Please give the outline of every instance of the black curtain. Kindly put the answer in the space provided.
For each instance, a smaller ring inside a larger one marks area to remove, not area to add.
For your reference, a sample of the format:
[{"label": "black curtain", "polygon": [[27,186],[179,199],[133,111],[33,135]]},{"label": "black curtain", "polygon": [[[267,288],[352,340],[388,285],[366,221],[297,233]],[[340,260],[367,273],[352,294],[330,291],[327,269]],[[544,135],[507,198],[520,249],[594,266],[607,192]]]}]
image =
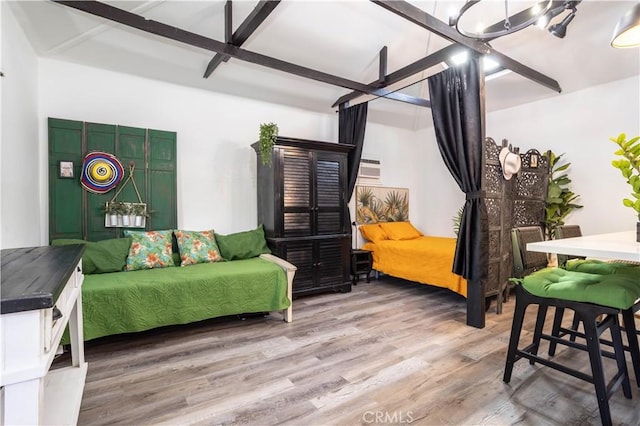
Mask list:
[{"label": "black curtain", "polygon": [[364,139],[368,106],[368,101],[348,108],[340,108],[339,113],[339,143],[351,145],[355,147],[348,153],[348,198],[352,195],[354,190],[361,158],[362,150]]},{"label": "black curtain", "polygon": [[488,277],[488,224],[487,213],[481,189],[482,169],[483,130],[478,57],[474,57],[465,64],[450,68],[428,79],[432,112],[437,142],[443,159],[450,172],[466,196],[466,200],[459,231],[453,268],[453,272],[471,281],[479,281]]}]

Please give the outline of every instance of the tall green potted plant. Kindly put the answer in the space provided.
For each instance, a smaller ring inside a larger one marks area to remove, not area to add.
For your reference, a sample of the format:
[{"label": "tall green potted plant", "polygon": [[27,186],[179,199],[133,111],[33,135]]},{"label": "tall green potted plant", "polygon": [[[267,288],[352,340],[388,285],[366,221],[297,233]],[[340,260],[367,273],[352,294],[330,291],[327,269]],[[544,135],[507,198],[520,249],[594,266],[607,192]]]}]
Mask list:
[{"label": "tall green potted plant", "polygon": [[569,186],[571,180],[565,171],[570,167],[571,163],[567,162],[561,165],[559,160],[565,155],[563,154],[557,156],[551,151],[550,163],[551,171],[549,178],[547,196],[545,204],[545,226],[547,239],[554,239],[556,228],[565,224],[564,219],[575,209],[584,207],[575,203],[579,196],[570,190]]},{"label": "tall green potted plant", "polygon": [[623,198],[623,205],[633,209],[638,217],[637,228],[637,241],[640,242],[640,135],[627,141],[625,133],[621,133],[617,138],[611,136],[610,140],[618,145],[620,149],[613,153],[621,158],[612,161],[612,165],[616,168],[620,170],[622,175],[631,187],[631,194],[632,198]]}]

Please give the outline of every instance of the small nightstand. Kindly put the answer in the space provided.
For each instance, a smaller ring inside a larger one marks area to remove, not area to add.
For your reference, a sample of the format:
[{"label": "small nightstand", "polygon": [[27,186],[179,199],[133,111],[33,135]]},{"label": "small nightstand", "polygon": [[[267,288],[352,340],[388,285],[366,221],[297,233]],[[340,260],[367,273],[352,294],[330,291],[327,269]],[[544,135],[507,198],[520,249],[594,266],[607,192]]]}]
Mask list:
[{"label": "small nightstand", "polygon": [[366,279],[368,284],[370,280],[369,274],[370,275],[372,268],[372,255],[370,251],[358,249],[353,249],[355,250],[351,250],[351,266],[352,284],[356,285],[359,278],[359,275],[366,274]]}]

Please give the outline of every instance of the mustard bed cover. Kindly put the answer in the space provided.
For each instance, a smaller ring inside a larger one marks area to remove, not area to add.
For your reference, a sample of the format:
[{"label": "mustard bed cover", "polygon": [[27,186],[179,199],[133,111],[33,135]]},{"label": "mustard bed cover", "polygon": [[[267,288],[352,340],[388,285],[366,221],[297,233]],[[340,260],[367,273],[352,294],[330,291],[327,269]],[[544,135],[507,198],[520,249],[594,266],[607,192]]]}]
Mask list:
[{"label": "mustard bed cover", "polygon": [[395,277],[430,285],[447,288],[465,297],[467,293],[467,285],[466,280],[452,272],[453,262],[456,244],[456,239],[443,237],[424,236],[408,240],[385,240],[374,242],[367,242],[363,245],[363,249],[372,251],[373,259],[373,269]]}]

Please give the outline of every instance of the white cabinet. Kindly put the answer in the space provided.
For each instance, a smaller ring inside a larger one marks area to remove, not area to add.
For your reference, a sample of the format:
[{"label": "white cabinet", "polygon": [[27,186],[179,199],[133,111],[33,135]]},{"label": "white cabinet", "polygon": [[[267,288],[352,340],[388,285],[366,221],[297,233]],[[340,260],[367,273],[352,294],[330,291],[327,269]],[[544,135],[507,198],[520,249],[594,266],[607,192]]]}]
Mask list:
[{"label": "white cabinet", "polygon": [[[2,250],[0,337],[0,385],[3,386],[0,405],[3,425],[51,425],[70,425],[77,422],[88,365],[84,360],[81,291],[83,279],[81,257],[84,245],[65,246]],[[67,324],[69,323],[71,351],[71,365],[50,370],[56,352]]]}]

